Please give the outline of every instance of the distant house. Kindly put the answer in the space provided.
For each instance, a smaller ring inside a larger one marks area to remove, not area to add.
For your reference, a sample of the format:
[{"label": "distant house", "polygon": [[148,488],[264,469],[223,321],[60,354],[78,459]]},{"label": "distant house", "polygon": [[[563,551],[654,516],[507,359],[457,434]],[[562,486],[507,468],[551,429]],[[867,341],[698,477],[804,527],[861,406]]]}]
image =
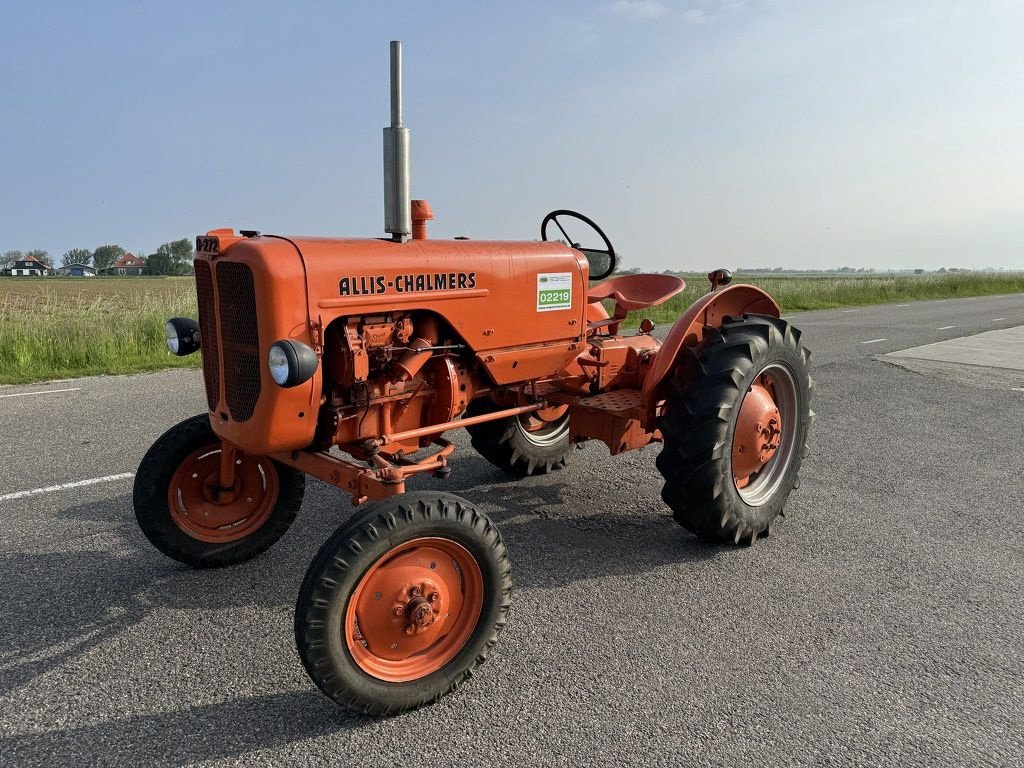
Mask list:
[{"label": "distant house", "polygon": [[90,265],[79,263],[72,263],[60,267],[56,271],[58,275],[77,277],[91,277],[96,276],[96,270]]},{"label": "distant house", "polygon": [[145,260],[130,253],[126,253],[121,257],[110,267],[101,270],[99,274],[106,275],[126,276],[131,275],[136,276],[146,274],[147,268]]},{"label": "distant house", "polygon": [[30,256],[26,256],[16,262],[6,273],[14,276],[43,276],[51,273],[52,269],[45,264]]}]

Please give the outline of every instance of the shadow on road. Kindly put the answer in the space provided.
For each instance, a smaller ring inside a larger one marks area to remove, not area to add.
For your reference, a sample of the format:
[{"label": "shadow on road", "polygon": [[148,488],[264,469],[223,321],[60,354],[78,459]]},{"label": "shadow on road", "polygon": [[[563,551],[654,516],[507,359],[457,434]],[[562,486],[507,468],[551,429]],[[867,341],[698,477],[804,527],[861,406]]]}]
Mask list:
[{"label": "shadow on road", "polygon": [[150,715],[142,715],[80,727],[0,738],[0,754],[9,766],[31,760],[34,764],[93,765],[102,754],[102,764],[165,766],[193,764],[198,761],[236,756],[317,736],[358,728],[375,721],[340,709],[317,692],[310,690],[246,698]]},{"label": "shadow on road", "polygon": [[[81,540],[69,542],[65,551],[0,552],[0,583],[4,584],[3,620],[0,624],[0,694],[16,689],[43,673],[98,646],[137,623],[156,608],[213,610],[249,605],[273,607],[294,603],[293,585],[306,567],[283,559],[281,565],[297,572],[293,579],[264,579],[254,586],[254,566],[244,566],[223,571],[197,571],[172,562],[148,545],[141,534],[126,526],[117,551],[87,548]],[[131,498],[126,494],[115,498],[85,504],[63,511],[64,515],[92,519],[131,516]]]},{"label": "shadow on road", "polygon": [[[0,553],[0,580],[4,585],[4,620],[0,625],[0,694],[10,692],[108,642],[160,609],[210,611],[245,606],[278,608],[294,604],[295,591],[316,548],[350,513],[345,495],[325,486],[311,493],[294,529],[269,553],[247,565],[201,572],[174,563],[153,549],[132,525],[130,495],[68,508],[61,515],[125,523],[99,548],[89,539],[66,542],[65,550]],[[475,457],[462,461],[464,480],[446,483],[432,479],[416,487],[445,489],[485,506],[504,534],[513,560],[513,583],[518,589],[544,589],[600,577],[640,573],[664,566],[716,557],[720,550],[702,545],[675,524],[664,510],[601,510],[601,495],[581,490],[557,476],[512,481]],[[223,703],[105,722],[100,724],[0,739],[0,755],[53,756],[61,762],[87,762],[115,746],[136,764],[170,765],[209,758],[226,757],[366,724],[367,720],[341,710],[310,685],[308,690],[227,701]]]}]

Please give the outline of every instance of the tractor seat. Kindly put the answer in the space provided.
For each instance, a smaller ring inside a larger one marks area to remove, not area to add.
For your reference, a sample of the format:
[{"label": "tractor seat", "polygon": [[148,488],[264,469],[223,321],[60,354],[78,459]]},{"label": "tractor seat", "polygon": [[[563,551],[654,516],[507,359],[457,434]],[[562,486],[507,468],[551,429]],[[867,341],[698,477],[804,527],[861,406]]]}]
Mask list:
[{"label": "tractor seat", "polygon": [[684,280],[676,276],[657,274],[629,274],[615,277],[589,289],[587,303],[596,303],[603,300],[610,299],[616,302],[616,314],[642,309],[658,305],[683,291],[686,285]]}]

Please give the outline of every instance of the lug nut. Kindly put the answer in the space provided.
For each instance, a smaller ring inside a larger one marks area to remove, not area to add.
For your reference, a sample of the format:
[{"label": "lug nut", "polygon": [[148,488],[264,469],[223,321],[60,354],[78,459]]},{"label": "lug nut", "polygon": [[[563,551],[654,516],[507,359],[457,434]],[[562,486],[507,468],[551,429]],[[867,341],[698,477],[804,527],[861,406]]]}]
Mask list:
[{"label": "lug nut", "polygon": [[436,602],[439,598],[439,594],[436,592],[432,592],[429,596],[428,600],[432,603]]},{"label": "lug nut", "polygon": [[419,587],[415,586],[410,589],[410,593],[412,597],[417,597],[421,595],[421,590]]},{"label": "lug nut", "polygon": [[415,631],[414,627],[408,625],[405,629],[405,634],[410,635],[412,635]]},{"label": "lug nut", "polygon": [[402,616],[404,613],[404,609],[400,606],[396,606],[393,610],[394,615],[397,616]]}]

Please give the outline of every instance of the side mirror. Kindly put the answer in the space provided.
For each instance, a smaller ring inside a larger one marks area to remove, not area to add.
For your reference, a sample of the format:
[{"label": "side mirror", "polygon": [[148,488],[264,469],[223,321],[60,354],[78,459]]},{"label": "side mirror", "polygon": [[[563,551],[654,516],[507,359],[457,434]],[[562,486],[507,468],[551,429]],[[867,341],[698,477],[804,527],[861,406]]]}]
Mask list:
[{"label": "side mirror", "polygon": [[712,291],[714,291],[729,284],[732,280],[732,273],[729,269],[720,268],[708,273],[707,277],[712,286]]}]

